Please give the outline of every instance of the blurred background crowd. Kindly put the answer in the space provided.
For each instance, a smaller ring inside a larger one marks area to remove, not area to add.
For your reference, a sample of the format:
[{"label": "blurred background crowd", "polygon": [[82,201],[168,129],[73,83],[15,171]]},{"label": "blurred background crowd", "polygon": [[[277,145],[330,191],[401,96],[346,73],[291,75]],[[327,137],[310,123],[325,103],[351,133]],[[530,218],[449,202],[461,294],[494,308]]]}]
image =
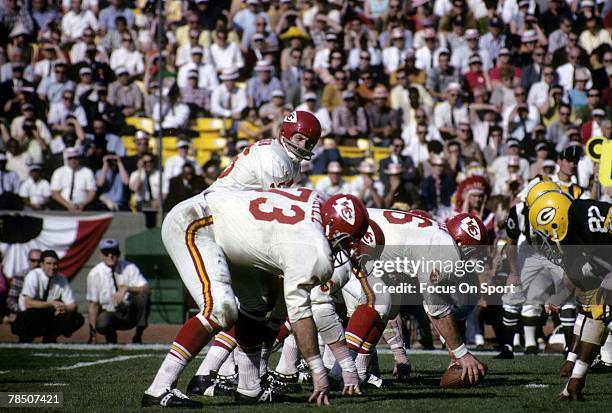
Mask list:
[{"label": "blurred background crowd", "polygon": [[[321,120],[323,135],[312,160],[303,164],[301,185],[312,186],[326,193],[353,192],[372,206],[402,209],[421,208],[442,219],[458,209],[480,215],[492,235],[501,230],[513,198],[534,175],[543,174],[580,184],[595,198],[610,200],[612,189],[597,185],[597,166],[585,155],[584,144],[593,136],[610,137],[612,54],[610,32],[611,2],[587,0],[344,0],[217,0],[163,1],[161,17],[156,0],[2,0],[0,15],[0,131],[0,209],[155,210],[162,201],[166,209],[207,187],[238,152],[258,139],[275,138],[284,115],[295,109],[312,111]],[[154,140],[159,129],[165,138],[159,148]]]}]

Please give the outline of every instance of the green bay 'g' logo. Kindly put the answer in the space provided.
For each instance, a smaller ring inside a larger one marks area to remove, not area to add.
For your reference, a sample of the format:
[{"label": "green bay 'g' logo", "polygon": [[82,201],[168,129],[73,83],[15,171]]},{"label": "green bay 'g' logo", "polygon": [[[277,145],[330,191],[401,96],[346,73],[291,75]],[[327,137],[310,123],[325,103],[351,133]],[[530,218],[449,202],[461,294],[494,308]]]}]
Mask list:
[{"label": "green bay 'g' logo", "polygon": [[554,218],[556,214],[556,209],[553,207],[544,207],[537,215],[536,220],[537,224],[542,225],[546,225],[550,223]]}]

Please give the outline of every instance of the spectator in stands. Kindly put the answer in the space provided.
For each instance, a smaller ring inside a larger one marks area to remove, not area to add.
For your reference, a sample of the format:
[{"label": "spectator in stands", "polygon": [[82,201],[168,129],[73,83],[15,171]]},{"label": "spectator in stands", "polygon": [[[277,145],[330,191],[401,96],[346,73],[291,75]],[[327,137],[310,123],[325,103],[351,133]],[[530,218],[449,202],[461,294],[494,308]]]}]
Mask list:
[{"label": "spectator in stands", "polygon": [[50,75],[43,77],[36,91],[41,100],[46,101],[50,104],[62,102],[64,92],[69,91],[74,91],[75,87],[75,83],[71,80],[69,80],[66,73],[67,69],[67,65],[58,61],[54,67],[54,72],[55,76]]},{"label": "spectator in stands", "polygon": [[[380,178],[387,190],[390,188],[389,177],[386,172],[388,170],[392,170],[396,173],[397,169],[390,168],[390,164],[398,164],[402,166],[401,171],[402,175],[401,180],[404,187],[403,193],[410,194],[411,200],[413,203],[418,195],[418,190],[419,174],[413,159],[410,155],[402,155],[404,148],[404,140],[400,137],[395,137],[390,144],[391,153],[389,157],[381,160],[379,166]],[[388,194],[388,190],[384,193]]]},{"label": "spectator in stands", "polygon": [[407,193],[405,189],[406,187],[403,178],[404,171],[401,164],[391,163],[383,172],[389,182],[385,185],[385,194],[383,199],[384,203],[384,208],[392,209],[407,210],[411,209],[414,200],[413,196]]},{"label": "spectator in stands", "polygon": [[165,179],[169,181],[172,178],[181,174],[183,165],[188,162],[195,166],[196,174],[201,175],[201,168],[193,157],[189,153],[191,146],[190,141],[183,139],[178,139],[176,145],[177,154],[172,156],[167,159],[164,165],[164,171]]},{"label": "spectator in stands", "polygon": [[46,150],[51,139],[51,134],[44,121],[35,117],[34,106],[30,103],[24,103],[21,107],[21,115],[12,120],[10,127],[10,137],[18,141],[21,150],[27,150],[32,157],[33,161],[39,163],[43,161],[43,157]]},{"label": "spectator in stands", "polygon": [[[70,51],[70,62],[73,64],[77,64],[83,62],[86,58],[89,48],[89,54],[94,56],[95,60],[108,63],[108,56],[105,49],[102,45],[98,46],[95,41],[95,32],[89,27],[84,30],[80,40],[73,45]],[[120,47],[121,38],[119,38],[116,45],[114,45],[106,42],[107,50],[111,50]],[[107,37],[114,33],[117,32],[107,32]],[[79,71],[82,67],[82,65],[80,65]]]},{"label": "spectator in stands", "polygon": [[94,85],[93,80],[93,76],[91,68],[87,67],[81,67],[78,72],[79,79],[76,87],[75,94],[76,101],[80,101],[81,96],[85,93],[93,89]]},{"label": "spectator in stands", "polygon": [[198,87],[207,90],[213,90],[218,84],[217,74],[214,67],[208,63],[203,63],[203,55],[204,53],[202,48],[196,46],[191,49],[191,61],[180,66],[177,77],[177,83],[180,89],[186,87],[188,82],[188,76],[191,71],[196,71],[198,75]]},{"label": "spectator in stands", "polygon": [[235,81],[240,75],[232,69],[226,69],[219,76],[222,83],[213,90],[211,97],[211,114],[214,116],[239,120],[242,112],[247,106],[247,97],[245,89],[236,86]]},{"label": "spectator in stands", "polygon": [[28,252],[28,264],[27,268],[9,277],[10,281],[10,288],[7,297],[8,321],[13,324],[16,319],[17,315],[21,311],[19,305],[19,299],[23,286],[24,280],[27,274],[33,270],[40,267],[42,250],[38,249],[33,249]]},{"label": "spectator in stands", "polygon": [[43,58],[35,63],[33,68],[35,77],[35,82],[38,83],[43,78],[52,76],[55,65],[60,62],[66,64],[68,62],[64,54],[58,44],[48,41],[41,46]]},{"label": "spectator in stands", "polygon": [[463,77],[457,69],[449,64],[450,60],[450,52],[445,48],[439,50],[438,55],[438,66],[430,69],[427,74],[427,80],[425,84],[426,90],[437,100],[439,101],[444,100],[448,86],[453,83],[460,84],[463,82]]},{"label": "spectator in stands", "polygon": [[437,216],[439,208],[450,208],[451,204],[451,197],[455,191],[455,183],[453,179],[445,173],[445,161],[439,156],[434,156],[431,160],[431,174],[425,177],[420,186],[420,194],[421,208]]},{"label": "spectator in stands", "polygon": [[422,47],[418,48],[415,53],[415,66],[419,69],[423,70],[427,72],[431,69],[437,66],[438,54],[444,49],[439,46],[439,41],[433,28],[428,28],[423,30],[423,36],[425,43]]},{"label": "spectator in stands", "polygon": [[136,116],[142,112],[144,99],[143,94],[137,84],[133,82],[132,78],[125,67],[121,66],[115,71],[117,78],[116,82],[111,83],[108,89],[108,102],[119,110],[124,117]]},{"label": "spectator in stands", "polygon": [[481,36],[479,42],[479,49],[486,50],[491,59],[497,59],[500,50],[505,46],[506,36],[503,32],[504,26],[503,20],[496,16],[495,16],[488,19],[488,32]]},{"label": "spectator in stands", "polygon": [[96,182],[99,193],[99,200],[106,209],[110,211],[125,211],[129,210],[127,189],[129,177],[121,159],[117,154],[109,153],[102,158],[102,168],[96,171]]},{"label": "spectator in stands", "polygon": [[434,109],[434,122],[444,140],[451,139],[457,135],[457,128],[460,122],[468,122],[468,117],[467,106],[460,97],[461,91],[461,86],[457,83],[451,83],[447,86],[446,93],[447,100],[437,105]]},{"label": "spectator in stands", "polygon": [[81,211],[91,208],[96,195],[96,183],[92,170],[81,165],[81,160],[82,154],[80,149],[75,147],[66,148],[64,152],[65,165],[55,170],[51,178],[51,191],[52,197],[55,202],[54,208],[64,209],[73,212]]},{"label": "spectator in stands", "polygon": [[119,49],[122,45],[123,40],[125,35],[129,35],[134,42],[137,47],[139,46],[138,41],[137,43],[138,36],[136,32],[128,26],[126,18],[122,15],[118,15],[114,20],[115,28],[107,31],[103,38],[99,42],[100,46],[107,50],[112,50]]},{"label": "spectator in stands", "polygon": [[388,92],[384,86],[377,86],[373,95],[373,102],[366,107],[366,113],[370,124],[369,129],[370,141],[377,146],[388,146],[392,138],[399,134],[401,123],[401,114],[388,106]]},{"label": "spectator in stands", "polygon": [[334,108],[332,114],[332,131],[338,143],[345,145],[356,145],[356,138],[362,138],[367,137],[368,129],[366,113],[363,107],[359,106],[354,92],[346,89],[342,94],[343,104]]},{"label": "spectator in stands", "polygon": [[544,162],[550,159],[550,148],[548,142],[540,142],[535,145],[536,160],[530,166],[529,180],[533,178],[537,175],[541,175],[544,174]]},{"label": "spectator in stands", "polygon": [[46,179],[42,178],[42,164],[33,164],[29,166],[29,177],[21,183],[19,194],[26,209],[41,210],[45,208],[48,203],[51,196],[51,191],[49,182]]},{"label": "spectator in stands", "polygon": [[204,180],[201,176],[195,174],[195,169],[193,164],[187,161],[182,168],[181,174],[170,179],[168,194],[165,200],[164,208],[169,211],[171,209],[178,203],[195,195],[203,191],[207,186]]},{"label": "spectator in stands", "polygon": [[333,112],[336,107],[341,106],[344,99],[343,94],[347,90],[348,82],[348,73],[342,69],[335,72],[333,82],[328,82],[322,92],[321,103],[329,112]]},{"label": "spectator in stands", "polygon": [[[429,159],[428,143],[432,140],[428,133],[428,125],[424,122],[420,122],[415,127],[415,137],[410,136],[402,137],[405,143],[405,148],[402,153],[404,155],[409,155],[418,168],[421,164]],[[403,130],[408,132],[408,129]]]},{"label": "spectator in stands", "polygon": [[296,107],[295,110],[307,111],[315,114],[321,125],[321,137],[325,137],[332,133],[332,120],[330,114],[325,107],[319,106],[318,99],[316,93],[312,92],[306,92],[303,97],[304,97],[304,102]]},{"label": "spectator in stands", "polygon": [[84,128],[88,126],[88,120],[84,109],[81,105],[73,103],[75,94],[73,89],[68,89],[63,91],[62,96],[62,100],[51,104],[48,115],[47,122],[55,133],[61,133],[65,131],[70,127],[68,123],[68,118],[75,118],[78,122]]},{"label": "spectator in stands", "polygon": [[341,164],[338,162],[332,161],[327,166],[327,176],[320,179],[316,184],[315,189],[327,197],[340,193],[345,193],[349,192],[349,184],[343,179],[342,174],[343,170]]},{"label": "spectator in stands", "polygon": [[0,87],[3,92],[0,98],[0,109],[7,118],[9,122],[18,116],[20,110],[26,102],[27,98],[34,95],[34,85],[28,80],[24,78],[24,71],[25,65],[19,61],[15,63],[6,63],[10,66],[12,66],[12,76],[1,83],[0,82]]},{"label": "spectator in stands", "polygon": [[579,69],[575,71],[574,78],[574,84],[572,88],[567,91],[566,96],[566,102],[571,105],[572,109],[575,110],[587,104],[587,94],[586,83],[589,79],[585,71],[586,70],[579,70]]},{"label": "spectator in stands", "polygon": [[407,44],[403,28],[397,27],[391,32],[391,44],[382,50],[382,62],[386,73],[389,75],[395,74],[398,69],[404,65],[407,53],[413,53],[410,47],[410,44]]},{"label": "spectator in stands", "polygon": [[149,153],[145,153],[137,162],[137,169],[130,174],[129,181],[129,188],[134,194],[134,198],[137,210],[142,211],[153,210],[157,210],[160,200],[159,196],[160,180],[162,187],[162,196],[164,199],[168,191],[167,183],[170,182],[162,176],[160,179],[160,175],[165,175],[160,173],[158,169],[156,168],[157,164],[153,155]]},{"label": "spectator in stands", "polygon": [[522,176],[523,181],[527,181],[529,178],[529,162],[525,159],[519,157],[520,153],[520,142],[516,139],[510,138],[506,140],[504,155],[497,158],[493,162],[488,168],[488,172],[492,182],[497,184],[501,188],[507,181],[510,174],[508,167],[511,164],[518,163],[518,169],[512,172]]},{"label": "spectator in stands", "polygon": [[144,62],[142,53],[134,47],[134,42],[130,33],[124,33],[122,36],[122,40],[121,47],[113,50],[110,57],[110,66],[118,76],[117,72],[120,67],[128,72],[130,76],[138,76],[144,74]]},{"label": "spectator in stands", "polygon": [[569,105],[561,104],[558,110],[558,121],[554,122],[548,126],[546,137],[547,141],[551,142],[557,152],[560,152],[564,148],[565,140],[564,136],[567,132],[570,125],[572,125],[571,118],[572,109]]},{"label": "spectator in stands", "polygon": [[131,343],[142,343],[142,335],[148,324],[148,319],[150,308],[150,302],[149,298],[150,290],[149,284],[136,265],[128,261],[120,260],[120,249],[118,240],[106,238],[99,243],[101,262],[92,268],[87,277],[88,318],[90,333],[89,343],[95,344],[97,340],[96,333],[104,335],[107,343],[117,343],[117,330],[127,330],[137,327]]},{"label": "spectator in stands", "polygon": [[510,100],[502,111],[502,127],[506,129],[506,134],[510,134],[521,141],[526,138],[530,138],[534,127],[540,122],[540,114],[538,109],[534,106],[527,103],[527,91],[521,86],[515,86],[513,94],[514,98],[512,103]]},{"label": "spectator in stands", "polygon": [[7,169],[7,162],[8,160],[6,152],[0,152],[0,210],[19,210],[23,208],[22,203],[18,195],[19,191],[20,179],[17,172]]},{"label": "spectator in stands", "polygon": [[568,62],[562,65],[557,67],[556,71],[559,85],[563,87],[565,93],[569,92],[574,86],[578,73],[582,72],[587,79],[586,84],[586,88],[589,89],[592,87],[591,76],[590,72],[588,68],[579,63],[580,55],[580,50],[576,47],[572,47],[568,53]]},{"label": "spectator in stands", "polygon": [[52,250],[44,250],[41,255],[41,266],[30,271],[25,277],[22,290],[19,299],[19,310],[16,319],[12,326],[12,332],[19,336],[19,342],[25,343],[32,342],[35,337],[43,336],[43,343],[55,343],[59,335],[69,337],[83,325],[84,321],[83,316],[78,312],[73,292],[68,281],[59,271],[59,258],[56,252]]},{"label": "spectator in stands", "polygon": [[[193,70],[188,73],[187,80],[187,85],[181,89],[181,102],[188,105],[190,110],[190,116],[197,119],[197,117],[206,115],[210,107],[209,102],[209,97],[212,91],[212,90],[198,87],[199,77],[197,70]],[[214,74],[215,78],[216,80],[216,74]]]},{"label": "spectator in stands", "polygon": [[210,56],[211,62],[214,66],[217,72],[220,73],[224,70],[239,71],[244,67],[244,61],[238,45],[234,42],[228,41],[228,32],[225,30],[217,30],[215,42],[210,47]]},{"label": "spectator in stands", "polygon": [[161,118],[161,128],[164,130],[169,130],[171,133],[177,130],[183,130],[187,128],[190,114],[189,106],[180,102],[180,90],[175,82],[164,94],[165,98],[160,108],[159,102],[154,105],[153,112],[153,119],[159,123]]},{"label": "spectator in stands", "polygon": [[281,80],[282,86],[287,96],[287,101],[295,106],[302,102],[303,96],[306,91],[302,91],[302,79],[306,74],[302,65],[302,51],[298,48],[292,48],[289,57],[288,66],[281,73]]},{"label": "spectator in stands", "polygon": [[271,94],[273,90],[282,89],[282,86],[278,78],[272,75],[273,68],[265,61],[261,61],[257,63],[255,68],[256,76],[251,78],[247,82],[247,99],[248,105],[258,107],[262,105],[262,104],[271,100]]},{"label": "spectator in stands", "polygon": [[99,12],[99,22],[100,28],[106,31],[112,31],[116,29],[115,23],[118,16],[122,16],[126,20],[128,27],[132,27],[134,24],[134,14],[131,8],[127,7],[124,0],[109,0],[110,5]]},{"label": "spectator in stands", "polygon": [[87,44],[85,50],[84,58],[75,64],[73,71],[78,72],[83,67],[87,67],[91,68],[94,82],[101,82],[105,84],[111,83],[115,77],[113,71],[108,63],[106,58],[101,53],[98,47],[94,44]]},{"label": "spectator in stands", "polygon": [[95,32],[99,29],[98,21],[94,13],[90,10],[83,10],[81,7],[81,0],[70,0],[70,8],[68,12],[64,14],[61,23],[63,41],[68,42],[73,42],[79,39],[82,35],[84,30],[88,27],[92,28]]},{"label": "spectator in stands", "polygon": [[379,180],[374,178],[375,170],[375,166],[372,162],[364,160],[360,165],[358,171],[360,175],[349,184],[350,193],[362,200],[367,207],[382,208],[383,206],[384,184]]},{"label": "spectator in stands", "polygon": [[26,151],[20,149],[19,144],[16,140],[11,138],[6,143],[7,170],[8,169],[16,172],[19,178],[20,182],[24,181],[28,177],[29,167],[33,162],[31,155]]},{"label": "spectator in stands", "polygon": [[473,94],[476,89],[482,89],[488,91],[490,91],[492,88],[490,80],[488,76],[488,71],[484,71],[482,68],[482,61],[479,55],[475,54],[469,58],[469,69],[464,75],[466,88],[469,93]]}]

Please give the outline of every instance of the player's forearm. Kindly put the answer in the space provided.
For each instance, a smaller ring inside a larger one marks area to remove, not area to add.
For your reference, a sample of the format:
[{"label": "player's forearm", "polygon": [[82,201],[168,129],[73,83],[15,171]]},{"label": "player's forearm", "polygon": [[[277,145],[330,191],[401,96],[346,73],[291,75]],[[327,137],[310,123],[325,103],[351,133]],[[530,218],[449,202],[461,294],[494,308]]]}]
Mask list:
[{"label": "player's forearm", "polygon": [[450,314],[443,317],[437,318],[430,316],[429,317],[434,327],[438,332],[444,339],[446,343],[447,348],[451,351],[455,350],[464,344],[462,340],[458,329],[453,316]]},{"label": "player's forearm", "polygon": [[51,302],[36,300],[29,297],[26,297],[25,303],[26,309],[37,308],[51,308],[54,306]]},{"label": "player's forearm", "polygon": [[306,360],[312,357],[319,356],[319,352],[316,327],[312,317],[307,317],[291,323],[291,324],[299,350],[302,355]]}]

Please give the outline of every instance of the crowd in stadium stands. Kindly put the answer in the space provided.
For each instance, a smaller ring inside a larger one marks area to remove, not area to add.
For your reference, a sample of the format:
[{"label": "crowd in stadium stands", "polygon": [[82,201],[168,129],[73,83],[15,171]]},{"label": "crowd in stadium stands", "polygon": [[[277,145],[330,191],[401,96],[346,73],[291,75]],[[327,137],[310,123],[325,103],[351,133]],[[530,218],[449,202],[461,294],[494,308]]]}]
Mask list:
[{"label": "crowd in stadium stands", "polygon": [[[612,188],[597,184],[598,166],[585,154],[584,145],[593,136],[611,137],[612,89],[612,53],[609,14],[611,1],[583,0],[165,0],[163,20],[156,11],[157,0],[1,0],[0,15],[0,209],[154,211],[162,202],[166,210],[209,186],[237,153],[256,140],[277,137],[280,123],[294,109],[312,111],[321,122],[323,134],[311,161],[303,163],[299,185],[311,186],[327,194],[350,192],[360,196],[369,206],[402,209],[421,208],[442,220],[454,211],[479,212],[491,235],[500,234],[514,196],[538,173],[581,184],[594,199],[612,200]],[[164,136],[160,154],[154,139],[160,129]]]}]

